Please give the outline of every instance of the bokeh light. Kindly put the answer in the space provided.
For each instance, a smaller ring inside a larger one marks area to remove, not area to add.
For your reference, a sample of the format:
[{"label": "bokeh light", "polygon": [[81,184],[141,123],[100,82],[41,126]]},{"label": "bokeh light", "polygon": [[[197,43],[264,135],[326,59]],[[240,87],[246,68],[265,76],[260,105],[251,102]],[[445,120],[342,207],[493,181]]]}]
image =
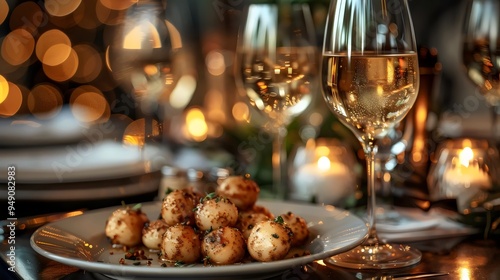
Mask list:
[{"label": "bokeh light", "polygon": [[36,45],[36,54],[38,58],[42,63],[50,66],[54,66],[63,63],[67,59],[71,52],[71,42],[68,36],[60,30],[56,29],[52,29],[43,33],[39,38]]},{"label": "bokeh light", "polygon": [[[111,9],[107,7],[102,4],[102,1],[100,1],[96,3],[96,15],[99,21],[104,24],[113,26],[118,24],[122,22],[123,20],[123,11],[114,9]],[[122,0],[118,2],[128,2]]]},{"label": "bokeh light", "polygon": [[[0,0],[0,118],[14,117],[15,121],[22,121],[24,117],[31,119],[34,115],[36,122],[58,116],[63,106],[67,106],[78,120],[87,124],[110,121],[114,116],[124,122],[115,139],[137,144],[144,142],[144,121],[132,97],[124,93],[125,89],[118,87],[114,75],[105,65],[105,48],[113,43],[117,30],[117,25],[123,23],[128,8],[137,4],[138,0],[76,0],[16,1]],[[162,116],[180,112],[186,108],[194,95],[198,80],[196,69],[187,67],[195,63],[183,63],[183,68],[173,91],[161,96],[160,102],[164,102],[170,106]],[[172,34],[174,48],[180,48],[183,43],[180,32],[172,23],[166,22],[167,26]],[[220,54],[214,52],[213,68],[218,71],[227,66]],[[213,126],[207,121],[204,125],[205,134],[220,134],[221,128]],[[211,111],[210,117],[216,119],[224,118],[224,113],[218,107]],[[153,131],[147,137],[158,137],[161,129],[156,122]],[[194,58],[188,54],[180,59],[191,62]],[[124,133],[126,125],[128,130]]]},{"label": "bokeh light", "polygon": [[7,98],[9,91],[9,85],[7,80],[1,74],[0,77],[0,104]]},{"label": "bokeh light", "polygon": [[20,4],[14,8],[10,17],[10,29],[13,30],[20,28],[26,29],[29,32],[34,35],[36,35],[40,26],[46,24],[47,18],[43,12],[40,6],[34,2],[29,1]]},{"label": "bokeh light", "polygon": [[8,117],[12,116],[16,114],[20,108],[23,101],[23,95],[19,87],[16,85],[12,83],[8,82],[8,92],[6,98],[0,104],[0,116],[4,117]]},{"label": "bokeh light", "polygon": [[43,83],[35,86],[31,91],[28,96],[28,107],[30,112],[36,117],[40,119],[49,119],[54,117],[61,109],[63,102],[62,95],[58,88],[53,85],[47,83]]},{"label": "bokeh light", "polygon": [[81,3],[78,9],[77,9],[72,13],[78,23],[78,26],[88,30],[94,29],[100,26],[102,24],[101,23],[97,17],[95,10],[96,1],[99,1],[97,0],[86,0]]},{"label": "bokeh light", "polygon": [[250,111],[248,106],[243,102],[238,102],[233,105],[232,112],[233,117],[236,121],[243,122],[249,122],[250,120]]},{"label": "bokeh light", "polygon": [[207,54],[205,61],[208,71],[211,75],[218,76],[222,75],[224,72],[226,68],[225,60],[224,59],[224,55],[221,53],[216,51],[212,51]]},{"label": "bokeh light", "polygon": [[82,44],[74,46],[74,51],[76,52],[78,59],[78,65],[75,73],[72,78],[73,81],[84,84],[95,80],[98,76],[102,69],[102,60],[100,55],[98,51],[92,46],[88,44]]},{"label": "bokeh light", "polygon": [[4,59],[10,64],[15,66],[21,64],[25,62],[30,58],[33,53],[35,42],[34,38],[27,30],[23,29],[15,29],[6,36],[1,45],[1,54]]},{"label": "bokeh light", "polygon": [[109,118],[110,114],[110,110],[107,102],[103,95],[98,92],[84,92],[76,97],[72,106],[72,110],[73,114],[79,121],[88,123],[93,122],[100,121],[105,121]]},{"label": "bokeh light", "polygon": [[50,15],[59,17],[68,15],[69,14],[73,12],[77,9],[81,2],[81,0],[68,0],[64,1],[56,0],[45,0],[44,6],[46,11],[47,11]]},{"label": "bokeh light", "polygon": [[187,110],[186,116],[186,128],[185,133],[187,137],[199,142],[203,141],[207,138],[208,130],[208,126],[206,122],[205,117],[203,113],[200,108],[194,107]]},{"label": "bokeh light", "polygon": [[55,81],[60,82],[66,81],[72,78],[77,71],[78,67],[78,57],[75,51],[71,47],[69,54],[67,58],[59,64],[52,66],[47,64],[43,64],[43,69],[46,75],[51,79]]},{"label": "bokeh light", "polygon": [[4,22],[9,12],[9,6],[6,0],[0,0],[0,26]]},{"label": "bokeh light", "polygon": [[89,85],[82,85],[72,91],[69,102],[71,107],[72,112],[76,119],[82,122],[90,123],[91,122],[98,122],[107,121],[109,118],[111,113],[109,105],[106,99],[101,91],[97,88],[93,86]]},{"label": "bokeh light", "polygon": [[112,10],[124,10],[130,7],[134,4],[137,3],[137,0],[99,0],[100,3],[105,7]]},{"label": "bokeh light", "polygon": [[169,100],[167,100],[172,107],[178,109],[184,109],[191,99],[195,91],[197,84],[196,80],[193,76],[189,75],[185,75],[180,78],[176,86],[172,92]]}]

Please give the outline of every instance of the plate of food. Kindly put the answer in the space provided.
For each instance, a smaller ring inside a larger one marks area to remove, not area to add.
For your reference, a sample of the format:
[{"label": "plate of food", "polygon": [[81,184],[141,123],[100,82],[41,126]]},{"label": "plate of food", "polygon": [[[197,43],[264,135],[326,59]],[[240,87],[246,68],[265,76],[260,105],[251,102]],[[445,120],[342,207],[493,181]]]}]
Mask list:
[{"label": "plate of food", "polygon": [[[220,188],[228,178],[211,194],[201,196],[190,190],[176,190],[166,195],[163,201],[148,202],[137,205],[125,205],[89,211],[82,215],[65,219],[48,224],[35,231],[31,238],[31,245],[36,252],[50,259],[91,272],[100,273],[114,279],[128,279],[132,278],[153,279],[170,277],[178,279],[224,279],[269,277],[289,272],[293,268],[346,251],[358,245],[367,237],[368,231],[365,222],[348,211],[331,206],[322,206],[281,201],[258,200],[256,195],[243,195]],[[234,176],[239,183],[233,185],[241,188],[246,179]]]}]

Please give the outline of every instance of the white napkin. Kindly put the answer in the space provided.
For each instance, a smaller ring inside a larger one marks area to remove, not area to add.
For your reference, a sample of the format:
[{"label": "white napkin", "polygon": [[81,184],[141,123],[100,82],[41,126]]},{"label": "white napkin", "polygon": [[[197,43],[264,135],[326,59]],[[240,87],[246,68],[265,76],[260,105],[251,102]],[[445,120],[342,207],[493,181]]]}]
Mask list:
[{"label": "white napkin", "polygon": [[478,229],[469,227],[453,220],[457,214],[453,212],[440,209],[431,209],[428,213],[416,208],[396,208],[384,213],[381,217],[379,212],[377,216],[377,231],[380,239],[387,242],[410,242],[428,240],[433,239],[471,235],[477,233]]}]

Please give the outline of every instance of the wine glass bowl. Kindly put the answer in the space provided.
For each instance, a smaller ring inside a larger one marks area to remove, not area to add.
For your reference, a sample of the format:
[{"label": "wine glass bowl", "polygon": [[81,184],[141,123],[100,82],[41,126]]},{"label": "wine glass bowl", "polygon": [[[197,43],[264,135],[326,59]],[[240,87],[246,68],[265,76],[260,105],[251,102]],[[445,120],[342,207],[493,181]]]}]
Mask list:
[{"label": "wine glass bowl", "polygon": [[186,48],[184,44],[182,21],[173,18],[176,11],[174,1],[165,2],[161,0],[140,0],[124,12],[123,22],[116,27],[115,35],[106,52],[106,60],[115,80],[124,91],[135,103],[131,109],[136,118],[144,118],[144,124],[145,130],[142,136],[145,141],[159,135],[165,120],[182,111],[187,102],[178,103],[180,99],[189,101],[194,91],[183,91],[184,97],[180,98],[178,88],[188,76],[193,75],[190,68],[191,63],[189,55],[186,55]]},{"label": "wine glass bowl", "polygon": [[313,22],[308,4],[283,1],[257,1],[251,2],[247,8],[240,31],[236,53],[236,85],[254,109],[264,121],[263,127],[274,135],[273,152],[273,194],[280,199],[285,198],[286,172],[286,156],[283,143],[287,125],[298,115],[305,111],[312,102],[315,86],[315,81],[318,74],[317,68],[317,48],[315,44]]},{"label": "wine glass bowl", "polygon": [[498,31],[500,27],[500,3],[497,1],[483,0],[470,0],[466,9],[463,36],[463,50],[462,48],[463,62],[467,75],[472,82],[476,85],[488,104],[491,108],[493,129],[493,142],[497,143],[500,136],[500,129],[497,124],[498,116],[500,112],[500,35]]},{"label": "wine glass bowl", "polygon": [[359,269],[382,269],[408,266],[419,262],[422,254],[417,250],[406,245],[384,244],[377,238],[375,220],[375,161],[377,153],[377,141],[385,137],[398,125],[411,109],[416,99],[419,87],[419,71],[417,47],[407,0],[385,1],[360,1],[348,0],[331,2],[327,19],[322,57],[321,82],[325,101],[336,117],[351,130],[360,142],[366,155],[368,191],[367,224],[370,228],[370,233],[365,242],[352,250],[329,258],[327,262],[341,266]]},{"label": "wine glass bowl", "polygon": [[398,123],[404,118],[416,99],[418,84],[415,67],[418,67],[416,54],[406,54],[398,55],[379,53],[364,53],[353,54],[349,57],[345,55],[325,55],[323,59],[323,77],[327,82],[324,86],[324,94],[326,102],[344,124],[349,127],[360,141],[364,142],[385,136]]}]

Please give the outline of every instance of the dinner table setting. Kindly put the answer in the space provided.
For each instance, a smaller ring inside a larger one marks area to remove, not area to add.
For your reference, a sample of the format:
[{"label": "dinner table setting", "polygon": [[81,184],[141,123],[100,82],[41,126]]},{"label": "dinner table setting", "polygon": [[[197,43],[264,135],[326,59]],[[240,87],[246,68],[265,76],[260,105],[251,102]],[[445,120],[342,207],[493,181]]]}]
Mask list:
[{"label": "dinner table setting", "polygon": [[347,279],[359,280],[444,279],[475,280],[500,279],[500,69],[499,53],[500,5],[496,0],[429,1],[389,0],[332,0],[310,1],[280,0],[164,0],[20,1],[0,0],[0,206],[0,279],[81,280],[130,279]]}]

